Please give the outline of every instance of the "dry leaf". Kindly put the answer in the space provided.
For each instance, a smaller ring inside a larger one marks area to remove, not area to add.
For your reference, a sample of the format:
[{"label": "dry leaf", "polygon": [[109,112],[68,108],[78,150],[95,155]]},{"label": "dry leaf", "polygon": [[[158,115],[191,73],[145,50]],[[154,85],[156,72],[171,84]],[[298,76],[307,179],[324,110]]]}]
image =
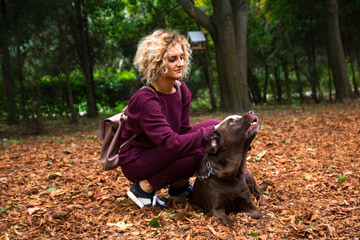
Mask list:
[{"label": "dry leaf", "polygon": [[44,211],[45,211],[47,210],[42,208],[36,207],[32,207],[34,208],[29,208],[27,209],[30,216],[39,211],[39,210]]},{"label": "dry leaf", "polygon": [[316,179],[310,174],[306,174],[308,173],[304,174],[304,179],[307,181],[315,181]]},{"label": "dry leaf", "polygon": [[114,226],[118,227],[120,231],[124,231],[133,225],[131,224],[127,224],[124,222],[118,222],[114,223],[107,223],[107,226]]},{"label": "dry leaf", "polygon": [[[168,209],[162,210],[155,207],[139,209],[126,195],[132,183],[125,177],[120,168],[105,172],[99,163],[101,144],[96,137],[98,125],[101,119],[80,118],[78,124],[70,124],[65,121],[57,120],[46,121],[46,126],[51,126],[48,134],[33,136],[22,132],[20,125],[9,127],[0,122],[1,135],[8,139],[16,139],[18,142],[5,145],[0,144],[0,193],[0,215],[4,224],[1,230],[0,238],[7,239],[53,239],[95,239],[249,239],[249,232],[259,232],[259,238],[283,239],[314,238],[355,239],[359,237],[359,201],[360,183],[357,178],[360,168],[356,160],[360,159],[359,133],[360,129],[360,102],[346,105],[340,104],[293,107],[264,106],[255,111],[263,125],[253,143],[257,153],[267,152],[259,161],[247,162],[246,166],[259,183],[266,180],[268,187],[265,191],[267,202],[259,207],[266,218],[253,219],[244,214],[229,214],[235,221],[233,228],[226,228],[219,220],[185,200],[168,203]],[[211,118],[224,119],[226,115],[210,114],[191,118],[192,125]],[[149,221],[161,213],[161,228],[149,228]],[[340,173],[347,179],[342,183],[336,182]],[[167,198],[167,187],[160,191],[161,196]],[[116,225],[107,226],[108,222]],[[197,213],[204,213],[200,217]]]}]

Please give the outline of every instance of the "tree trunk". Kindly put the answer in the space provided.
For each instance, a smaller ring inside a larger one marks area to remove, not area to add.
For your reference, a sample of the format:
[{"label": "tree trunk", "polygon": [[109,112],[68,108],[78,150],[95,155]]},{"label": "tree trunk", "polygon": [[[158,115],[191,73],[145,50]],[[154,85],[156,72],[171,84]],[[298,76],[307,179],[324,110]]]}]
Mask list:
[{"label": "tree trunk", "polygon": [[343,38],[344,42],[344,44],[348,57],[349,55],[349,59],[352,75],[352,82],[354,87],[354,91],[353,91],[356,97],[358,97],[360,96],[357,83],[356,80],[356,74],[354,64],[354,60],[351,47],[349,46],[348,41],[346,37]]},{"label": "tree trunk", "polygon": [[352,80],[354,87],[354,92],[355,96],[359,97],[360,96],[357,83],[356,80],[356,74],[355,70],[354,63],[352,56],[351,52],[350,54],[349,52],[349,59],[351,67],[352,73]]},{"label": "tree trunk", "polygon": [[276,84],[274,79],[270,79],[270,87],[272,94],[273,100],[277,100],[277,97]]},{"label": "tree trunk", "polygon": [[13,81],[12,72],[12,67],[10,63],[10,55],[7,44],[5,43],[6,41],[5,40],[2,44],[2,55],[2,60],[1,64],[2,78],[4,92],[5,98],[5,108],[8,114],[7,119],[7,124],[11,125],[14,124],[18,124],[17,110],[15,98]]},{"label": "tree trunk", "polygon": [[88,117],[96,117],[98,114],[98,110],[96,105],[95,88],[93,76],[93,62],[91,54],[91,48],[89,40],[88,29],[87,15],[81,0],[74,0],[75,12],[75,17],[72,15],[70,15],[72,22],[71,24],[76,47],[82,69],[85,76],[86,85],[87,101],[87,113]]},{"label": "tree trunk", "polygon": [[318,97],[317,88],[317,81],[318,81],[317,77],[316,62],[316,58],[314,44],[314,39],[313,34],[311,29],[308,33],[308,41],[306,45],[307,54],[307,58],[309,67],[309,79],[311,87],[312,93],[312,97],[315,103],[319,103],[320,102]]},{"label": "tree trunk", "polygon": [[288,68],[288,64],[286,60],[283,60],[282,62],[282,66],[284,74],[285,82],[285,86],[287,98],[287,100],[291,100],[291,96],[290,83],[289,72]]},{"label": "tree trunk", "polygon": [[41,91],[40,87],[41,81],[39,77],[37,77],[35,82],[36,90],[36,117],[34,118],[34,122],[33,126],[35,130],[36,134],[42,134],[46,132],[46,130],[43,122],[41,110]]},{"label": "tree trunk", "polygon": [[317,87],[316,81],[317,79],[315,75],[316,75],[316,68],[315,63],[313,57],[312,53],[311,55],[311,50],[308,49],[307,56],[308,63],[309,67],[309,80],[311,88],[311,94],[313,99],[315,103],[319,103],[319,101],[317,91]]},{"label": "tree trunk", "polygon": [[249,109],[251,106],[251,102],[249,96],[248,86],[247,83],[248,79],[247,74],[248,65],[247,60],[247,34],[248,12],[248,0],[231,0],[231,5],[234,17],[233,22],[234,20],[235,34],[235,40],[237,53],[239,74],[240,74],[241,94],[241,98],[243,102],[242,104],[243,109]]},{"label": "tree trunk", "polygon": [[360,76],[360,53],[358,52],[357,51],[356,58],[358,66],[358,72]]},{"label": "tree trunk", "polygon": [[23,72],[24,62],[25,58],[25,54],[21,53],[20,47],[18,45],[17,49],[16,66],[16,72],[17,78],[19,82],[20,88],[20,99],[19,103],[20,109],[20,114],[24,120],[28,120],[29,115],[27,111],[26,112],[27,99],[30,98],[26,95],[29,93],[25,90],[24,80],[25,81],[24,75]]},{"label": "tree trunk", "polygon": [[304,97],[303,92],[302,83],[301,81],[299,68],[297,59],[297,55],[295,54],[293,55],[294,59],[294,68],[296,76],[297,82],[297,87],[300,98],[300,99],[303,103],[304,100]]},{"label": "tree trunk", "polygon": [[221,105],[221,110],[228,112],[233,111],[242,111],[246,110],[243,108],[240,93],[241,95],[240,73],[238,62],[238,56],[235,39],[235,34],[234,27],[233,16],[229,0],[223,1],[214,0],[213,2],[215,25],[217,30],[216,32],[218,41],[215,41],[215,47],[219,49],[221,53],[221,61],[224,63],[220,65],[224,67],[224,76],[220,76],[220,79],[223,79],[223,83],[220,84],[223,85],[222,94],[224,97],[224,101]]},{"label": "tree trunk", "polygon": [[45,127],[43,123],[42,117],[41,106],[41,87],[40,89],[41,79],[40,74],[35,69],[38,64],[38,62],[36,58],[31,58],[28,62],[28,67],[33,70],[32,81],[29,85],[30,87],[30,119],[29,124],[30,122],[30,127],[34,130],[36,134],[41,134],[45,132]]},{"label": "tree trunk", "polygon": [[328,84],[329,90],[329,101],[332,102],[332,77],[331,66],[330,68],[331,64],[330,53],[330,49],[328,45],[326,49],[327,50],[326,54],[327,52],[328,68],[329,80]]},{"label": "tree trunk", "polygon": [[235,22],[240,19],[247,19],[247,12],[246,16],[242,15],[244,12],[244,4],[238,4],[229,0],[219,1],[221,0],[213,0],[212,3],[214,11],[211,18],[195,7],[191,0],[179,0],[184,10],[202,26],[208,30],[214,42],[216,54],[217,65],[219,74],[219,78],[221,105],[221,110],[227,112],[243,112],[251,108],[247,86],[246,66],[247,61],[243,56],[244,53],[246,57],[246,43],[243,42],[246,37],[246,28],[240,24]]},{"label": "tree trunk", "polygon": [[216,103],[215,92],[213,82],[213,80],[211,76],[210,69],[210,65],[208,53],[206,48],[205,52],[204,50],[205,68],[205,77],[208,85],[210,96],[210,100],[212,108],[212,111],[216,111]]},{"label": "tree trunk", "polygon": [[330,66],[328,69],[329,75],[328,85],[329,89],[329,101],[332,102],[332,79],[331,77],[332,75]]},{"label": "tree trunk", "polygon": [[69,64],[66,51],[65,48],[65,40],[64,31],[62,27],[63,23],[60,16],[58,3],[56,3],[56,18],[58,27],[59,35],[59,42],[60,50],[62,58],[62,65],[63,71],[65,75],[68,100],[68,104],[70,109],[70,122],[75,123],[77,122],[76,114],[74,106],[72,89],[71,87],[69,75]]},{"label": "tree trunk", "polygon": [[[7,124],[11,125],[12,124],[18,124],[17,108],[15,99],[13,79],[12,73],[13,69],[11,65],[11,58],[9,50],[8,41],[10,33],[10,29],[6,26],[3,27],[6,29],[2,29],[2,35],[0,39],[1,43],[0,42],[1,64],[1,69],[3,86],[4,90],[5,100],[5,108],[8,114],[7,119]],[[5,19],[7,14],[7,10],[6,1],[2,0],[1,5],[1,19]]]},{"label": "tree trunk", "polygon": [[256,104],[263,101],[261,100],[263,100],[261,95],[261,91],[259,87],[259,81],[257,77],[253,74],[250,68],[249,68],[247,72],[248,72],[248,85],[250,90],[252,94],[252,101],[256,103]]},{"label": "tree trunk", "polygon": [[269,81],[268,81],[269,79],[268,66],[266,62],[265,62],[264,66],[265,70],[264,88],[263,89],[263,101],[264,103],[267,102],[267,92]]},{"label": "tree trunk", "polygon": [[279,76],[279,70],[277,66],[275,66],[274,69],[275,80],[276,92],[276,100],[280,103],[282,103],[282,85],[281,80]]},{"label": "tree trunk", "polygon": [[338,4],[337,0],[326,0],[327,26],[328,46],[329,44],[330,61],[333,77],[335,88],[336,94],[335,98],[337,102],[341,102],[346,103],[350,101],[354,97],[351,89],[347,73],[344,54],[340,32],[340,28],[338,18]]}]

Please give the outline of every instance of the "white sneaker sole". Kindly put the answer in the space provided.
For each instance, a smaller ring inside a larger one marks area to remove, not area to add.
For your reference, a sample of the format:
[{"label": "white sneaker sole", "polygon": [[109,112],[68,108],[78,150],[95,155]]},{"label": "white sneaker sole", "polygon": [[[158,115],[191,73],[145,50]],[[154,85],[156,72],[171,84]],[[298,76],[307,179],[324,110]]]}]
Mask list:
[{"label": "white sneaker sole", "polygon": [[136,203],[134,204],[136,204],[141,208],[145,207],[144,206],[144,204],[140,201],[138,199],[131,191],[127,191],[127,194],[130,199]]}]

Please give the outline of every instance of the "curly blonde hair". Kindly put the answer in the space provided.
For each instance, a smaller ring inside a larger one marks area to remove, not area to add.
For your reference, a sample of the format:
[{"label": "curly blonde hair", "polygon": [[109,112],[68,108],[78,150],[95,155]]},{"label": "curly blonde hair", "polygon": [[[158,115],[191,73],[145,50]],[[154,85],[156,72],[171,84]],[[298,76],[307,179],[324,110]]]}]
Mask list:
[{"label": "curly blonde hair", "polygon": [[133,64],[141,75],[141,80],[146,81],[148,84],[152,82],[157,79],[160,75],[164,76],[168,71],[167,67],[168,59],[168,50],[173,47],[177,44],[180,44],[184,53],[183,57],[184,61],[183,73],[183,78],[189,74],[190,70],[190,64],[191,52],[190,45],[186,39],[183,35],[176,31],[171,31],[160,29],[155,31],[151,34],[145,37],[139,42]]}]

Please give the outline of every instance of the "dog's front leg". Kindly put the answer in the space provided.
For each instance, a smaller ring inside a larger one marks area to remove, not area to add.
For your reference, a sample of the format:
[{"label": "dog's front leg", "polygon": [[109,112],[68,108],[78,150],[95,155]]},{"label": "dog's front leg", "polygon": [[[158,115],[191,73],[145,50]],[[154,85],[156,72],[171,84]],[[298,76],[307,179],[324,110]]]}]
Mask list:
[{"label": "dog's front leg", "polygon": [[217,208],[212,210],[212,214],[216,217],[220,219],[223,224],[229,227],[232,227],[234,222],[234,220],[229,217],[229,216],[225,214],[225,208]]},{"label": "dog's front leg", "polygon": [[265,198],[264,198],[262,193],[261,190],[265,190],[267,186],[267,184],[266,183],[260,187],[257,183],[254,177],[250,172],[248,169],[246,169],[244,174],[245,176],[246,182],[252,195],[254,195],[258,202],[260,199],[260,203],[263,204],[266,202]]},{"label": "dog's front leg", "polygon": [[240,179],[237,188],[238,195],[235,199],[235,204],[238,211],[243,211],[249,216],[253,218],[259,218],[263,216],[262,212],[257,208],[253,201],[251,196],[250,189],[246,181],[246,176],[241,174]]},{"label": "dog's front leg", "polygon": [[240,196],[235,200],[236,202],[237,207],[238,211],[243,211],[249,216],[256,219],[262,217],[263,215],[262,213],[257,207],[252,200],[250,193],[251,192],[247,189]]}]

